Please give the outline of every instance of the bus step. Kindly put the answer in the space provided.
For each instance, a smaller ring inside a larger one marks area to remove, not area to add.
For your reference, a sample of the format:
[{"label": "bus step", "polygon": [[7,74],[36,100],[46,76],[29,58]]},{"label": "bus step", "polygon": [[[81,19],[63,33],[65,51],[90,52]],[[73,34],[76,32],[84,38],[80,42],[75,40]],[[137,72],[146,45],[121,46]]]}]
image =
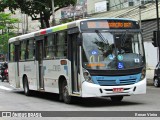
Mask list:
[{"label": "bus step", "polygon": [[44,91],[44,88],[41,88],[38,90],[43,91]]},{"label": "bus step", "polygon": [[73,91],[73,95],[74,94],[80,95],[80,92]]}]

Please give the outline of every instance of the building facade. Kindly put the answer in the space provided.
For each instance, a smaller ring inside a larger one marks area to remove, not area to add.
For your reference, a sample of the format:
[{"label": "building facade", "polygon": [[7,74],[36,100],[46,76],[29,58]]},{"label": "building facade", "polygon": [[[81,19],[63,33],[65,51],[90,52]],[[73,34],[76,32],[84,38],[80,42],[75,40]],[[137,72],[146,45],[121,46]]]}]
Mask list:
[{"label": "building facade", "polygon": [[[159,52],[157,48],[152,45],[153,31],[157,29],[156,18],[156,13],[155,0],[77,0],[77,5],[75,6],[70,6],[66,8],[60,10],[56,12],[56,20],[67,18],[73,18],[78,16],[85,17],[89,16],[98,18],[103,17],[125,18],[131,18],[136,20],[139,21],[143,30],[144,43],[146,56],[147,70],[148,74],[148,78],[152,78],[153,76],[153,71],[158,61],[159,56]],[[17,14],[12,16],[15,18],[18,18],[22,21],[17,25],[19,29],[18,28],[17,33],[25,33],[32,32],[38,30],[40,26],[40,22],[38,21],[32,21],[31,18],[25,15],[20,13],[20,11],[17,11]],[[141,10],[139,6],[144,4],[145,8]],[[160,9],[160,5],[159,3],[159,7]]]},{"label": "building facade", "polygon": [[114,10],[126,8],[128,7],[141,5],[153,2],[156,0],[109,0],[109,10]]}]

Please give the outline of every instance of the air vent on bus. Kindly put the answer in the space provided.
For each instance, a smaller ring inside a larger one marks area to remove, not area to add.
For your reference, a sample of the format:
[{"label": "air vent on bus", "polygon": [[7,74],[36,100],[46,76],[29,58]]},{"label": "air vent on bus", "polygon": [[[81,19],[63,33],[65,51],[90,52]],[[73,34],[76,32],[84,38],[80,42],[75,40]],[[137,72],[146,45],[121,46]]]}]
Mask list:
[{"label": "air vent on bus", "polygon": [[108,86],[121,85],[130,85],[136,83],[136,79],[123,79],[121,80],[97,80],[98,84],[102,86]]}]

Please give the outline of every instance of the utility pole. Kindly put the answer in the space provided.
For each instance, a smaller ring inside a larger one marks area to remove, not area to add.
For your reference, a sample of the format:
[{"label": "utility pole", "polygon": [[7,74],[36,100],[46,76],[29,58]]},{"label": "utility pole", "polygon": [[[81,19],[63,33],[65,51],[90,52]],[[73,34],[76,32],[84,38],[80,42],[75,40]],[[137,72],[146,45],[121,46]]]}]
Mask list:
[{"label": "utility pole", "polygon": [[139,7],[139,19],[140,29],[141,27],[141,0],[140,0]]},{"label": "utility pole", "polygon": [[56,25],[55,24],[55,13],[54,8],[55,10],[54,5],[54,0],[50,0],[52,1],[52,26]]},{"label": "utility pole", "polygon": [[78,1],[76,1],[76,3],[74,7],[74,22],[76,18],[76,7],[78,3]]},{"label": "utility pole", "polygon": [[82,16],[83,20],[85,16],[85,10],[84,12],[85,8],[84,9],[85,5],[85,2],[84,0],[82,6],[82,10],[83,14]]},{"label": "utility pole", "polygon": [[141,0],[140,0],[139,7],[139,18],[140,30],[142,27],[142,21],[141,14],[141,10],[146,8],[147,7],[143,5],[145,4],[141,4]]},{"label": "utility pole", "polygon": [[[159,39],[160,40],[159,26],[159,15],[158,4],[158,0],[156,0],[156,10],[157,20],[156,18],[157,22],[157,43],[159,44],[160,43]],[[160,62],[160,47],[158,44],[158,59]]]},{"label": "utility pole", "polygon": [[159,15],[158,4],[158,0],[156,0],[156,9],[157,21],[157,30],[159,33]]},{"label": "utility pole", "polygon": [[25,15],[26,19],[26,33],[28,33],[28,15],[27,14]]}]

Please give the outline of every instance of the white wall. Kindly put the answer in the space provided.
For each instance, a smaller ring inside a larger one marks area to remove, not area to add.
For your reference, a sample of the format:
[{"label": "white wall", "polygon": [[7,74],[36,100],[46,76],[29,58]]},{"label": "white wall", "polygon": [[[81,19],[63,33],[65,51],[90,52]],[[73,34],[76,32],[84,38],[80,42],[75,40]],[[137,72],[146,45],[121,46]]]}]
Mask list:
[{"label": "white wall", "polygon": [[107,5],[108,1],[103,1],[95,3],[95,12],[102,12],[107,11]]},{"label": "white wall", "polygon": [[128,7],[128,1],[124,0],[109,0],[110,4],[109,2],[110,6],[110,10],[114,10],[121,9],[127,7]]},{"label": "white wall", "polygon": [[87,0],[87,13],[90,14],[95,13],[95,3],[102,2],[103,1],[107,1],[105,0]]},{"label": "white wall", "polygon": [[148,42],[144,42],[145,54],[146,57],[147,71],[146,77],[150,79],[152,79],[154,74],[154,69],[157,63],[158,63],[158,59],[157,54],[158,56],[157,47],[154,47],[151,42],[152,41]]},{"label": "white wall", "polygon": [[158,59],[157,54],[158,56],[157,47],[154,47],[151,42],[146,42],[144,43],[145,51],[146,58],[147,68],[150,69],[154,69],[158,61],[157,62]]}]

